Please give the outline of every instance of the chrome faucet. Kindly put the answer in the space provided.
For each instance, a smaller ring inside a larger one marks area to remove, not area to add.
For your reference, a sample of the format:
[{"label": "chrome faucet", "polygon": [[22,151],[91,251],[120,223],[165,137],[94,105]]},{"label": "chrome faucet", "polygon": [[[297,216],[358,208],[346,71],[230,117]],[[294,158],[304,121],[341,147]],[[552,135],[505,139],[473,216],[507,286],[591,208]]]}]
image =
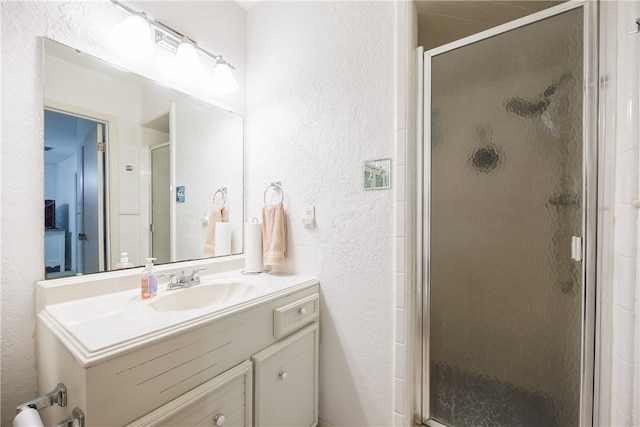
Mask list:
[{"label": "chrome faucet", "polygon": [[205,270],[207,268],[201,268],[197,269],[194,269],[189,276],[186,275],[184,269],[179,277],[173,272],[162,275],[162,277],[171,277],[167,286],[167,290],[172,290],[185,288],[190,287],[196,285],[200,283],[200,276],[199,271]]}]

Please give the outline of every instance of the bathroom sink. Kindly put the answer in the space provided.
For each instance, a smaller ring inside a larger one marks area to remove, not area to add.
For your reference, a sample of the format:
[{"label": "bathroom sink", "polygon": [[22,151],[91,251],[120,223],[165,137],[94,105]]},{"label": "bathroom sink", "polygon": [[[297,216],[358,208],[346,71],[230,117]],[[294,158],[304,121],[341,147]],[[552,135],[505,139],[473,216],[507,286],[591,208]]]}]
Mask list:
[{"label": "bathroom sink", "polygon": [[257,284],[245,281],[218,281],[198,284],[188,288],[166,291],[156,297],[150,306],[157,311],[180,311],[201,309],[207,307],[225,307],[254,298],[264,292],[263,287],[257,285]]}]

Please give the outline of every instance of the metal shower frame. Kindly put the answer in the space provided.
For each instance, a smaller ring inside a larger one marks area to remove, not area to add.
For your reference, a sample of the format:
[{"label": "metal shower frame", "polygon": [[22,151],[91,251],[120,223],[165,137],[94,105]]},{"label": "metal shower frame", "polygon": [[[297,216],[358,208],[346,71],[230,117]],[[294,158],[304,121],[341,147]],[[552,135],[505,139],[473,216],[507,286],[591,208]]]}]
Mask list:
[{"label": "metal shower frame", "polygon": [[428,329],[428,318],[423,317],[429,310],[429,242],[427,237],[429,232],[430,198],[426,192],[431,186],[428,170],[430,163],[430,150],[422,148],[430,146],[431,124],[430,85],[432,57],[577,8],[583,8],[583,41],[584,45],[583,66],[584,75],[583,88],[584,92],[583,105],[583,192],[582,197],[584,250],[581,276],[584,284],[582,311],[580,387],[580,425],[593,425],[598,418],[599,396],[598,369],[600,357],[596,342],[599,338],[596,304],[598,214],[601,180],[598,175],[599,123],[599,111],[598,102],[600,82],[599,59],[599,2],[581,0],[567,2],[428,51],[423,53],[422,48],[418,48],[418,93],[424,92],[424,101],[418,105],[418,114],[424,125],[418,126],[417,143],[417,218],[416,267],[414,351],[415,370],[414,383],[414,418],[417,423],[437,427],[442,425],[429,419],[429,389],[422,385],[428,381],[428,376],[423,375],[423,366],[429,361],[429,336],[423,332]]}]

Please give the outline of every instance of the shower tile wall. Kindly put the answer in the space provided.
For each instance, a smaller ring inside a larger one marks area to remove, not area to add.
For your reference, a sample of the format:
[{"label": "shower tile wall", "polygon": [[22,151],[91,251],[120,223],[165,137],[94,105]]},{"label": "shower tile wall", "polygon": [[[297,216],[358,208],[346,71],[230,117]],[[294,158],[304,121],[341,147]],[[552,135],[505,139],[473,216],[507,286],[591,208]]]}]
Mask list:
[{"label": "shower tile wall", "polygon": [[415,127],[416,69],[414,48],[417,38],[417,17],[415,5],[409,2],[396,2],[395,10],[396,16],[396,107],[395,126],[394,181],[392,185],[395,194],[394,205],[394,277],[395,287],[394,318],[394,337],[393,426],[411,425],[413,410],[413,368],[412,325],[414,320],[413,313],[413,285],[415,274],[413,251],[415,244],[415,172],[415,146],[408,141],[415,141]]},{"label": "shower tile wall", "polygon": [[[610,376],[610,393],[606,396],[610,401],[610,425],[640,425],[640,369],[640,344],[639,340],[640,326],[640,293],[638,287],[638,210],[639,204],[638,181],[638,168],[640,132],[640,34],[628,34],[634,27],[634,20],[640,17],[640,4],[636,2],[620,1],[612,5],[605,1],[606,6],[618,22],[617,31],[608,35],[618,38],[613,40],[618,46],[618,54],[608,65],[617,65],[617,70],[611,82],[615,92],[617,117],[607,117],[607,124],[615,123],[615,144],[611,144],[610,149],[615,151],[615,192],[613,198],[613,256],[610,293],[604,297],[611,298],[610,328],[611,338],[611,352],[603,357],[611,357]],[[609,388],[609,384],[604,383],[605,390]]]}]

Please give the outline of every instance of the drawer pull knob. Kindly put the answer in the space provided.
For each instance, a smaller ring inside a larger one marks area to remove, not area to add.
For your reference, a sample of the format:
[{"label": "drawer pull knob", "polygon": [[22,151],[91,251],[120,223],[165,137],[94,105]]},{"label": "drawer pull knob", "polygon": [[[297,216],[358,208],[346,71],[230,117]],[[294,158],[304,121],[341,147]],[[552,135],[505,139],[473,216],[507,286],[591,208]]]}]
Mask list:
[{"label": "drawer pull knob", "polygon": [[226,420],[226,418],[223,414],[219,414],[214,417],[214,422],[217,427],[223,426]]},{"label": "drawer pull knob", "polygon": [[307,312],[306,308],[302,307],[304,308],[300,308],[299,311],[300,316],[305,316]]},{"label": "drawer pull knob", "polygon": [[287,378],[288,374],[286,371],[283,371],[279,372],[279,375],[280,379],[284,381]]}]

